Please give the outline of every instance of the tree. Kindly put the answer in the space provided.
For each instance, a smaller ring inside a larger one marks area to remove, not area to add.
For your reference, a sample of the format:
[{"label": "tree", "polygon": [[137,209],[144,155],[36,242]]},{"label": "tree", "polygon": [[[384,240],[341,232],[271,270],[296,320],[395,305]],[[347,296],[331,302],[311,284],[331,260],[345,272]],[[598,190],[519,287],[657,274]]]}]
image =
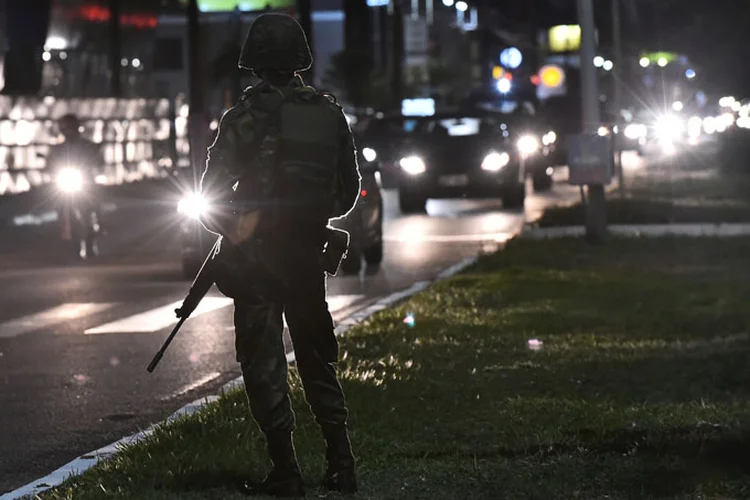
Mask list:
[{"label": "tree", "polygon": [[5,59],[4,69],[5,86],[2,93],[17,95],[34,95],[40,91],[42,80],[42,52],[47,36],[51,12],[50,0],[28,0],[26,1],[15,1],[6,3],[6,26],[4,26],[8,40],[9,49]]},{"label": "tree", "polygon": [[365,51],[351,48],[340,51],[332,56],[329,68],[324,77],[324,84],[333,87],[342,95],[344,100],[356,109],[366,108],[370,103],[373,91],[372,72],[372,67]]}]

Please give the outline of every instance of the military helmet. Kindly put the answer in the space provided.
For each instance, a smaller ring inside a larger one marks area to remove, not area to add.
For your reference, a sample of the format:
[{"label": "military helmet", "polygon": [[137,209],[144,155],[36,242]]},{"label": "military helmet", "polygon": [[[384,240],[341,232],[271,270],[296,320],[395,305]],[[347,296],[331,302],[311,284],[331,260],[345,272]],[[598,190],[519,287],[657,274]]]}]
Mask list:
[{"label": "military helmet", "polygon": [[264,14],[255,19],[250,28],[240,56],[238,66],[243,69],[251,69],[274,70],[288,72],[304,71],[310,68],[312,64],[312,56],[304,31],[298,22],[290,16],[283,14]]}]

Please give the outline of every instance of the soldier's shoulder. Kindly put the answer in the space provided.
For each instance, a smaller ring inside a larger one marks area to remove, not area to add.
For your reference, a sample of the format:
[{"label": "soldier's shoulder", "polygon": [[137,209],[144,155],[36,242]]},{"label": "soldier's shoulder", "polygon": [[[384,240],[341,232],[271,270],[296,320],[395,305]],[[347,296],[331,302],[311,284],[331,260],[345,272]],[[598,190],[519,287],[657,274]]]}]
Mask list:
[{"label": "soldier's shoulder", "polygon": [[249,110],[249,103],[246,99],[240,98],[240,100],[234,105],[226,110],[223,114],[220,120],[221,124],[227,125],[231,123],[241,119],[247,115]]},{"label": "soldier's shoulder", "polygon": [[335,96],[331,93],[327,91],[321,91],[309,85],[303,85],[295,89],[296,94],[301,97],[311,99],[316,97],[321,99],[324,103],[337,108],[341,108]]}]

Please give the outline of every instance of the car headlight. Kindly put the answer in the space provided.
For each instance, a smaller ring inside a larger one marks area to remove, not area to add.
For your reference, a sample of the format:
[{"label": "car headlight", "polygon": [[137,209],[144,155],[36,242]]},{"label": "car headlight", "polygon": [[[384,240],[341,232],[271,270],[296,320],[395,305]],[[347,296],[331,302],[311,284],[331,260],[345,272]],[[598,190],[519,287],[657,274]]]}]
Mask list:
[{"label": "car headlight", "polygon": [[84,181],[83,176],[79,168],[71,167],[64,167],[57,173],[56,182],[58,188],[65,193],[73,193],[78,192],[82,189]]},{"label": "car headlight", "polygon": [[555,132],[554,131],[550,131],[542,137],[542,141],[543,145],[548,146],[555,143],[557,138],[557,136]]},{"label": "car headlight", "polygon": [[624,133],[625,137],[631,140],[639,139],[647,135],[647,131],[645,126],[641,124],[630,124],[626,126]]},{"label": "car headlight", "polygon": [[374,161],[377,157],[377,154],[375,150],[371,148],[365,147],[367,148],[363,148],[362,153],[366,161],[370,162]]},{"label": "car headlight", "polygon": [[500,153],[494,152],[490,152],[484,159],[481,165],[481,169],[488,171],[497,171],[501,169],[507,165],[510,161],[510,156],[505,152]]},{"label": "car headlight", "polygon": [[538,150],[540,146],[539,142],[537,138],[531,135],[525,135],[520,138],[517,144],[519,151],[525,155],[529,155],[534,153]]},{"label": "car headlight", "polygon": [[411,175],[417,175],[425,172],[426,168],[425,164],[423,160],[417,156],[411,156],[403,158],[399,161],[400,167],[406,172]]},{"label": "car headlight", "polygon": [[666,115],[657,120],[655,127],[655,133],[657,138],[662,139],[676,139],[680,137],[686,124],[680,119],[671,115]]},{"label": "car headlight", "polygon": [[698,137],[701,135],[703,127],[703,121],[701,117],[697,116],[694,116],[689,119],[687,123],[688,135],[693,138]]},{"label": "car headlight", "polygon": [[204,198],[200,194],[194,193],[185,197],[179,201],[177,209],[178,212],[185,215],[190,218],[197,219],[205,213],[208,207],[208,205]]}]

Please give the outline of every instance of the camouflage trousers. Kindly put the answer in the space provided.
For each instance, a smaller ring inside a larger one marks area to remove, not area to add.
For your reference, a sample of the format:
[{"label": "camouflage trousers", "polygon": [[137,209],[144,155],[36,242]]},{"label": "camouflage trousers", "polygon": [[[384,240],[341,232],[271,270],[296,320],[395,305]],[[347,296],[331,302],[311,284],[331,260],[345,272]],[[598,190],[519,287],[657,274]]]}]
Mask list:
[{"label": "camouflage trousers", "polygon": [[305,396],[317,422],[323,429],[340,428],[346,424],[348,412],[334,364],[338,357],[338,343],[334,334],[334,327],[326,300],[326,284],[320,252],[317,248],[304,249],[298,246],[294,251],[295,255],[288,255],[286,279],[283,284],[276,284],[274,293],[262,293],[254,289],[234,297],[235,308],[234,317],[237,360],[240,364],[252,415],[264,434],[294,431],[295,419],[289,395],[287,362],[283,337],[282,313],[286,318],[294,348],[297,368],[304,388]]}]

